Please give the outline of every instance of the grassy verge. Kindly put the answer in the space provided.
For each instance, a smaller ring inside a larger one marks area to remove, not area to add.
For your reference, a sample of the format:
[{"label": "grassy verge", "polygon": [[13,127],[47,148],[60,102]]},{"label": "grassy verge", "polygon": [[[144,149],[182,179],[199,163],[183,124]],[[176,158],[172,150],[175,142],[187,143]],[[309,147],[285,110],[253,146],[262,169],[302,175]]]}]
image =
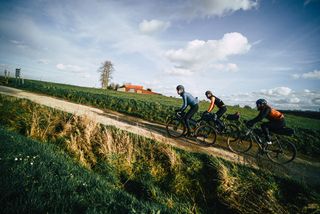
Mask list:
[{"label": "grassy verge", "polygon": [[0,165],[1,169],[0,178],[0,189],[1,195],[0,199],[1,213],[71,213],[100,212],[133,213],[137,211],[142,212],[150,213],[159,211],[164,212],[169,212],[169,210],[158,204],[140,201],[123,190],[116,187],[117,180],[114,170],[105,163],[105,167],[109,169],[103,176],[88,170],[80,166],[62,151],[55,146],[47,144],[42,144],[12,132],[6,130],[0,127]]},{"label": "grassy verge", "polygon": [[[106,203],[114,202],[110,207],[106,206],[106,212],[111,212],[119,206],[123,207],[123,212],[150,212],[160,210],[164,212],[195,213],[280,213],[301,213],[311,211],[308,207],[316,205],[319,198],[317,188],[311,189],[288,178],[277,177],[269,173],[234,164],[203,154],[190,153],[125,132],[112,127],[105,127],[83,118],[76,117],[48,108],[37,105],[26,100],[21,100],[0,96],[5,108],[1,108],[0,119],[0,124],[18,133],[40,140],[43,144],[29,140],[10,132],[3,135],[1,143],[1,158],[6,161],[1,162],[1,169],[5,169],[5,176],[1,176],[2,192],[9,196],[0,201],[10,210],[10,206],[18,206],[19,210],[33,209],[33,211],[49,211],[60,208],[62,201],[54,202],[56,195],[65,195],[64,201],[74,205],[65,205],[64,210],[69,211],[76,211],[78,202],[80,209],[92,212],[102,210]],[[33,166],[43,166],[37,171],[32,171],[30,159],[35,156],[40,156],[33,161]],[[16,167],[14,158],[22,158],[21,167]],[[54,158],[62,154],[64,158],[59,161]],[[52,199],[50,204],[45,206],[47,198]],[[37,190],[33,194],[29,194],[30,189]],[[43,148],[43,150],[33,150],[33,147]],[[21,194],[21,198],[16,199],[16,194]],[[95,179],[99,180],[102,184],[95,183]],[[91,186],[83,188],[83,183]],[[73,194],[67,198],[69,190]],[[75,181],[71,180],[72,175],[76,177]],[[76,194],[84,193],[83,198]],[[21,144],[14,144],[17,140]],[[71,165],[62,165],[64,162]],[[24,183],[29,184],[24,188]],[[44,206],[38,207],[43,202]],[[46,162],[41,165],[41,161]],[[80,171],[71,171],[76,169]]]}]

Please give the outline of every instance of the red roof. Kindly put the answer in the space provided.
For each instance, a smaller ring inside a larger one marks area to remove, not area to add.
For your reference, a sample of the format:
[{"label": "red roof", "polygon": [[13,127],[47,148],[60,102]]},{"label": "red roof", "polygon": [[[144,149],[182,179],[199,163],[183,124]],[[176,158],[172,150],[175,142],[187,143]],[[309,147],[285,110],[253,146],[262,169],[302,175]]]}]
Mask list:
[{"label": "red roof", "polygon": [[143,86],[137,85],[136,85],[127,84],[123,86],[127,89],[125,90],[133,89],[138,90],[142,90],[143,88]]},{"label": "red roof", "polygon": [[128,92],[133,89],[135,93],[150,94],[159,94],[151,91],[152,90],[147,90],[143,89],[143,86],[137,85],[126,84],[122,87],[120,88],[125,88],[125,91]]}]

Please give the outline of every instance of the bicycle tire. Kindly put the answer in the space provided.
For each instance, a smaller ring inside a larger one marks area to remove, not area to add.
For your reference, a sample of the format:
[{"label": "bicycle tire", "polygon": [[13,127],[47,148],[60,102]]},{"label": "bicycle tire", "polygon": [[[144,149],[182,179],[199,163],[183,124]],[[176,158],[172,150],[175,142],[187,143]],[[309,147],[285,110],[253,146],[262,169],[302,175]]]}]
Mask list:
[{"label": "bicycle tire", "polygon": [[217,136],[216,132],[214,127],[205,124],[198,127],[195,132],[196,141],[201,144],[205,145],[210,146],[214,144],[215,144]]},{"label": "bicycle tire", "polygon": [[232,124],[226,124],[225,127],[224,131],[222,133],[223,136],[227,138],[227,141],[234,142],[238,141],[240,138],[240,131],[238,127],[236,125]]},{"label": "bicycle tire", "polygon": [[244,136],[245,137],[241,137],[236,141],[231,141],[228,139],[227,143],[229,148],[232,152],[239,153],[244,153],[248,151],[252,148],[253,144],[253,140],[252,137]]},{"label": "bicycle tire", "polygon": [[[296,156],[297,151],[295,146],[293,143],[289,142],[283,142],[277,141],[270,145],[267,145],[265,149],[267,157],[272,161],[276,163],[282,164],[286,164],[294,160]],[[279,158],[279,154],[281,154],[281,159]]]},{"label": "bicycle tire", "polygon": [[175,118],[170,118],[167,123],[166,126],[166,130],[169,136],[173,137],[174,138],[178,138],[184,135],[186,128],[184,122],[182,120]]}]

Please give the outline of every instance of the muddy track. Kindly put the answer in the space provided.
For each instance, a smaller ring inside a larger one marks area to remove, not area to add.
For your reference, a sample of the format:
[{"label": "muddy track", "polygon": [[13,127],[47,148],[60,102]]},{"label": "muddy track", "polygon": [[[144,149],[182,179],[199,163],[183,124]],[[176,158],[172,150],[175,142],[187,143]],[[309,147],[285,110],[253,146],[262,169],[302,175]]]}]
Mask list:
[{"label": "muddy track", "polygon": [[[260,157],[256,155],[256,151],[252,150],[251,153],[244,155],[239,155],[231,152],[227,149],[226,142],[221,141],[210,147],[198,144],[194,141],[183,138],[175,139],[168,137],[164,125],[151,122],[109,110],[103,110],[79,104],[72,103],[67,101],[45,95],[42,95],[4,86],[0,86],[0,93],[5,95],[12,96],[19,98],[23,98],[39,104],[57,109],[80,116],[86,116],[99,123],[106,125],[111,125],[123,130],[153,139],[159,142],[165,143],[188,151],[205,153],[234,162],[250,166],[256,168],[260,168],[266,171],[284,176],[289,176],[298,181],[312,185],[320,185],[320,162],[307,160],[303,159],[298,156],[293,162],[283,166],[271,162],[264,157]],[[2,107],[6,107],[4,103]]]}]

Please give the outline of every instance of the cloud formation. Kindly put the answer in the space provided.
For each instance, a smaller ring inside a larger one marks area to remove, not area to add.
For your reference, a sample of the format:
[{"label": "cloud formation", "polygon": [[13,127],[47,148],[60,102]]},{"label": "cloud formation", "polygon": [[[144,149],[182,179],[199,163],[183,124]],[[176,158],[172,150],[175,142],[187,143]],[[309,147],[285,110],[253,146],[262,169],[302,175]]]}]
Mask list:
[{"label": "cloud formation", "polygon": [[253,0],[227,0],[229,1],[223,0],[190,0],[184,4],[185,6],[184,10],[187,16],[198,17],[199,17],[222,16],[239,10],[249,10],[257,7],[258,6],[258,2]]},{"label": "cloud formation", "polygon": [[250,50],[251,45],[249,43],[247,38],[240,33],[236,32],[225,34],[222,39],[218,40],[210,40],[206,41],[200,40],[195,40],[191,41],[187,44],[185,48],[174,50],[173,48],[165,53],[165,57],[171,61],[177,67],[188,70],[191,72],[196,72],[205,70],[210,69],[230,71],[237,71],[238,69],[237,65],[233,63],[229,63],[225,65],[217,62],[227,61],[230,56],[234,55],[238,55],[246,53]]},{"label": "cloud formation", "polygon": [[301,79],[299,78],[308,79],[320,79],[320,70],[314,70],[313,72],[309,72],[301,74],[294,74],[291,76],[295,79]]},{"label": "cloud formation", "polygon": [[145,20],[144,20],[139,24],[139,28],[140,32],[147,34],[150,34],[163,31],[167,29],[170,25],[170,22],[166,22],[159,20],[154,19],[149,21]]},{"label": "cloud formation", "polygon": [[276,87],[276,88],[265,90],[267,89],[262,89],[261,92],[263,95],[272,96],[288,96],[292,91],[293,90],[287,87]]},{"label": "cloud formation", "polygon": [[302,91],[295,91],[288,87],[283,86],[269,89],[265,89],[258,92],[242,93],[230,95],[222,97],[226,102],[227,104],[232,105],[236,105],[240,104],[240,106],[248,105],[255,109],[255,103],[257,99],[262,98],[266,99],[271,106],[279,109],[288,110],[286,109],[293,110],[309,110],[318,111],[320,104],[320,91],[313,91],[306,89]]},{"label": "cloud formation", "polygon": [[170,69],[164,72],[168,73],[167,74],[179,76],[188,76],[192,75],[192,72],[188,69],[176,67],[175,67],[171,69]]}]

